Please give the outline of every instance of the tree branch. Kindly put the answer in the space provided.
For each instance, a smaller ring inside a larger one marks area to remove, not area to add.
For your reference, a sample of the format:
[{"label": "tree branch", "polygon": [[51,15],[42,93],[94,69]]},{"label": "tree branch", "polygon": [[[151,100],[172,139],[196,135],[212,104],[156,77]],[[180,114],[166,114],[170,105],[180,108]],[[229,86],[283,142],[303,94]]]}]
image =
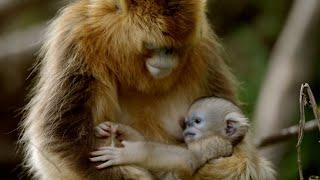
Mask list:
[{"label": "tree branch", "polygon": [[[300,125],[295,125],[288,128],[282,129],[280,132],[272,134],[273,135],[267,136],[262,138],[260,142],[258,142],[256,146],[259,148],[262,148],[268,146],[274,145],[281,142],[288,140],[292,139],[290,138],[295,138],[298,136],[299,126]],[[318,125],[318,121],[316,120],[312,120],[305,123],[304,131],[305,133],[309,133],[314,131],[317,130]]]}]

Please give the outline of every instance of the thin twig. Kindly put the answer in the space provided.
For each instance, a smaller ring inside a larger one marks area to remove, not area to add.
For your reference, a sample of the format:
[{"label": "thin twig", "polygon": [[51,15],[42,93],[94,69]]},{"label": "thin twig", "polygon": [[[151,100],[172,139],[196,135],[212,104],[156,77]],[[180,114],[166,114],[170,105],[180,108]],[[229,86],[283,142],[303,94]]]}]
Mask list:
[{"label": "thin twig", "polygon": [[305,113],[304,108],[306,104],[306,98],[304,92],[304,85],[302,85],[300,91],[299,106],[300,104],[300,119],[299,124],[298,141],[296,146],[297,152],[297,161],[299,174],[300,180],[301,180],[305,179],[303,177],[302,165],[301,156],[301,145],[304,133],[303,128],[304,130],[305,124]]},{"label": "thin twig", "polygon": [[313,113],[316,119],[318,125],[319,131],[320,133],[320,122],[318,108],[317,104],[309,84],[305,83],[306,84],[302,84],[300,92],[300,119],[299,126],[298,141],[296,146],[297,150],[297,159],[299,174],[300,180],[304,180],[302,167],[301,152],[301,144],[303,139],[305,126],[305,107],[308,105],[312,107]]},{"label": "thin twig", "polygon": [[309,83],[308,85],[306,82],[305,87],[307,90],[308,95],[309,99],[309,102],[312,108],[314,116],[318,123],[317,122],[319,131],[320,133],[320,121],[318,107],[315,99],[311,89],[309,85]]}]

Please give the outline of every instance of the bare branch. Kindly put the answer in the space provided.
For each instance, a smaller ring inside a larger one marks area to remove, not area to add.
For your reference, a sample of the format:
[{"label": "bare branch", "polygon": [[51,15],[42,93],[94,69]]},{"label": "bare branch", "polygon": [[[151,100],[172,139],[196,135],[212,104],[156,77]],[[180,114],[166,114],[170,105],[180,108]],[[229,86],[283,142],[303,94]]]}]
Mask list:
[{"label": "bare branch", "polygon": [[[266,137],[263,137],[261,141],[257,143],[257,147],[260,148],[262,148],[268,146],[274,145],[281,142],[288,140],[292,138],[296,138],[298,134],[299,130],[299,125],[295,125],[288,128],[283,129],[279,132]],[[305,123],[304,132],[307,133],[317,130],[318,126],[318,121],[316,120],[312,120]]]},{"label": "bare branch", "polygon": [[312,91],[309,85],[309,84],[306,83],[302,86],[306,89],[309,100],[310,106],[312,107],[313,113],[317,121],[318,129],[320,133],[320,120],[319,116],[320,116],[318,109],[318,106],[315,99]]},{"label": "bare branch", "polygon": [[307,102],[306,95],[305,97],[304,90],[304,85],[302,85],[300,91],[299,105],[300,109],[300,117],[299,126],[298,137],[298,141],[296,146],[297,152],[297,161],[299,174],[300,180],[301,180],[305,179],[303,177],[302,163],[301,156],[301,144],[304,136],[305,120],[305,111],[304,107],[306,106]]}]

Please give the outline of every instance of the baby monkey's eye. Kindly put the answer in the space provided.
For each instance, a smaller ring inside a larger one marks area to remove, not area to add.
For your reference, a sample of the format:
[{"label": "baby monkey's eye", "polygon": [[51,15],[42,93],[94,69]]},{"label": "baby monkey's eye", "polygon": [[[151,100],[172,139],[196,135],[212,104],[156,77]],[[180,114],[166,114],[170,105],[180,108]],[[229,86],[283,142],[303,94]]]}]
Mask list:
[{"label": "baby monkey's eye", "polygon": [[194,121],[196,124],[200,124],[202,120],[199,118],[195,118]]}]

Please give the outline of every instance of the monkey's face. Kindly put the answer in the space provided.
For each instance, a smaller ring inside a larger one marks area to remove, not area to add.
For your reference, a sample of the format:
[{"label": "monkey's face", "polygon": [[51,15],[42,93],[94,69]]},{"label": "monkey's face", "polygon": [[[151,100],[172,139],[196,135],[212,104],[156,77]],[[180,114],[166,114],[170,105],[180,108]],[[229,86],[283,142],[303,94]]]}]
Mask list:
[{"label": "monkey's face", "polygon": [[189,112],[187,117],[185,121],[185,129],[183,133],[186,144],[187,143],[203,138],[208,137],[212,135],[223,137],[225,137],[225,131],[226,125],[224,121],[221,116],[220,117],[218,113],[213,116],[211,115],[208,109],[191,109]]},{"label": "monkey's face", "polygon": [[192,105],[189,111],[185,121],[185,127],[183,135],[186,143],[192,142],[192,141],[211,136],[218,136],[230,140],[233,144],[240,142],[247,132],[249,126],[247,120],[238,108],[230,102],[223,99],[217,98],[208,98],[208,100],[203,100]]},{"label": "monkey's face", "polygon": [[104,53],[108,62],[108,66],[119,78],[121,83],[125,82],[124,86],[135,87],[144,92],[148,88],[154,90],[168,89],[179,79],[179,75],[185,75],[184,70],[188,64],[188,60],[194,46],[199,43],[201,27],[205,16],[205,0],[91,0],[92,20],[94,25],[94,19],[101,22],[102,27],[89,31],[98,33],[103,32],[105,36],[100,39],[104,43],[106,48]]},{"label": "monkey's face", "polygon": [[183,133],[184,139],[186,143],[193,142],[191,141],[197,140],[203,137],[203,129],[204,129],[206,125],[206,121],[205,121],[204,117],[198,116],[193,116],[193,115],[191,116],[186,118],[185,124],[185,128]]}]

